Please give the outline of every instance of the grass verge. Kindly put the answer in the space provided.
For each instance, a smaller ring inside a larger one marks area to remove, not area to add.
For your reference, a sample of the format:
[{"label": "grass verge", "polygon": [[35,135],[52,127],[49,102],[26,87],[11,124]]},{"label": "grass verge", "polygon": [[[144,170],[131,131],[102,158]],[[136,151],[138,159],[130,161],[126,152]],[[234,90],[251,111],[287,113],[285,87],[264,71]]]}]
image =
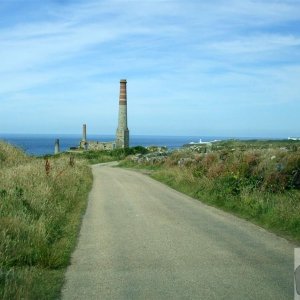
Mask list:
[{"label": "grass verge", "polygon": [[179,191],[210,205],[217,207],[251,221],[300,245],[300,156],[299,151],[282,149],[253,149],[233,151],[224,149],[208,153],[196,153],[189,151],[176,151],[163,161],[148,163],[144,161],[138,163],[129,157],[120,163],[121,167],[152,170],[150,176]]},{"label": "grass verge", "polygon": [[71,164],[67,155],[49,158],[50,169],[46,172],[44,159],[28,157],[22,151],[4,143],[0,142],[0,272],[0,299],[58,299],[63,282],[65,270],[69,263],[71,254],[74,248],[82,216],[86,207],[88,195],[92,182],[92,173],[85,160],[75,159],[75,165]]}]

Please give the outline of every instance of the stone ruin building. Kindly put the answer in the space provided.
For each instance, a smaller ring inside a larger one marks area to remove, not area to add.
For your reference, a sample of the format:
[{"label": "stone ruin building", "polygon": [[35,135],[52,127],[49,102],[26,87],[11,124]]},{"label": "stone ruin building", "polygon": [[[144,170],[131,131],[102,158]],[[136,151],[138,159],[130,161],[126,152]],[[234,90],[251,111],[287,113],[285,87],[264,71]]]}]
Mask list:
[{"label": "stone ruin building", "polygon": [[80,149],[89,150],[112,150],[118,148],[129,148],[129,132],[127,122],[127,85],[126,87],[127,82],[125,79],[121,79],[120,82],[119,110],[118,121],[118,127],[116,131],[116,137],[115,141],[108,142],[92,141],[87,141],[87,135],[86,124],[83,125],[83,130],[82,139],[79,146]]}]

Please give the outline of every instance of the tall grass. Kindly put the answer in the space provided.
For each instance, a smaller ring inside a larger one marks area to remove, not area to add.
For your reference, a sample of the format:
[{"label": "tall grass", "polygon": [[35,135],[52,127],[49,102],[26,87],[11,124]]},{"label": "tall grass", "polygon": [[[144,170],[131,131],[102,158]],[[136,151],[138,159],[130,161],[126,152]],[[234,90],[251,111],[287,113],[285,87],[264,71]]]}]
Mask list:
[{"label": "tall grass", "polygon": [[[247,145],[238,150],[234,142],[230,142],[228,147],[222,143],[220,149],[207,153],[199,153],[188,150],[175,152],[162,163],[158,162],[156,170],[151,174],[154,178],[163,182],[178,190],[207,203],[237,214],[296,241],[300,242],[300,151],[294,147],[287,148],[267,147],[261,143],[259,148],[251,149],[247,143],[238,143],[238,147]],[[130,157],[121,164],[128,167],[137,167]],[[139,167],[148,167],[147,163],[143,162]],[[151,163],[151,167],[155,170],[155,164]]]},{"label": "tall grass", "polygon": [[70,256],[75,244],[81,218],[87,202],[87,195],[92,183],[91,170],[83,160],[76,160],[74,166],[69,165],[69,157],[65,156],[49,158],[50,170],[48,176],[45,170],[45,159],[27,157],[22,151],[4,143],[0,142],[0,271],[0,299],[57,299],[63,282],[64,272],[69,262]]}]

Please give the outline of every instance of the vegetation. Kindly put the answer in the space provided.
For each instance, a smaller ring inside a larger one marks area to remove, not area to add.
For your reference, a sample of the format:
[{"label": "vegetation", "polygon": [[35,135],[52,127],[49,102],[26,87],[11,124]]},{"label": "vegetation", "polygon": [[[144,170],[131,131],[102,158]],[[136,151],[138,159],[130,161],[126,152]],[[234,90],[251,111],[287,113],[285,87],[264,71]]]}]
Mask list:
[{"label": "vegetation", "polygon": [[208,149],[204,147],[176,151],[164,159],[146,161],[142,159],[137,160],[130,156],[120,164],[125,167],[144,168],[153,169],[152,177],[163,182],[176,189],[209,204],[237,214],[296,241],[300,242],[300,143],[291,141],[251,141],[245,142],[238,141],[216,142]]},{"label": "vegetation", "polygon": [[25,155],[22,151],[0,141],[0,299],[58,299],[63,282],[65,270],[69,262],[71,253],[74,248],[81,218],[86,206],[88,193],[91,187],[92,177],[87,163],[97,163],[118,160],[122,160],[121,166],[147,169],[151,176],[186,194],[249,219],[295,240],[300,242],[300,142],[286,141],[246,141],[225,141],[176,151],[162,155],[161,149],[157,148],[157,155],[142,147],[138,147],[108,151],[90,151],[52,156],[47,158],[48,164],[44,158],[36,158]]},{"label": "vegetation", "polygon": [[244,150],[248,149],[252,150],[257,149],[276,149],[285,148],[288,150],[296,151],[295,150],[299,149],[300,145],[300,141],[289,140],[285,139],[286,140],[249,140],[245,141],[239,140],[228,140],[220,141],[216,143],[213,143],[213,147],[216,149],[225,149],[223,150],[235,148],[236,149]]},{"label": "vegetation", "polygon": [[135,147],[128,148],[122,149],[106,150],[98,151],[94,150],[78,152],[73,152],[74,156],[80,158],[87,159],[91,165],[92,164],[101,163],[113,161],[119,161],[124,159],[129,155],[140,154],[144,154],[149,153],[147,149],[141,146],[137,146]]},{"label": "vegetation", "polygon": [[85,209],[87,201],[87,195],[91,187],[92,177],[90,169],[84,161],[76,158],[74,162],[66,155],[48,158],[48,168],[43,158],[35,158],[26,156],[22,151],[4,143],[0,142],[0,273],[0,299],[57,299],[64,279],[64,273],[69,262],[71,253],[74,247],[82,215]]}]

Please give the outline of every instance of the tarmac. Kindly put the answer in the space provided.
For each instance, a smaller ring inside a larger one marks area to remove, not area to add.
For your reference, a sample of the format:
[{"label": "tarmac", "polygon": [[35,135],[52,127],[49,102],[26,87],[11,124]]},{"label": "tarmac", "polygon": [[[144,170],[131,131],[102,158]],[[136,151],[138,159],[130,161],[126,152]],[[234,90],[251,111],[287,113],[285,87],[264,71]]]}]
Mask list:
[{"label": "tarmac", "polygon": [[293,299],[293,276],[294,264],[293,257],[294,245],[283,239],[251,223],[212,207],[205,205],[162,184],[141,173],[116,167],[112,164],[100,164],[92,167],[94,178],[93,188],[89,196],[89,203],[83,220],[77,247],[73,254],[71,263],[66,274],[66,281],[62,291],[62,300],[87,299],[219,299],[247,299],[280,300]]}]

